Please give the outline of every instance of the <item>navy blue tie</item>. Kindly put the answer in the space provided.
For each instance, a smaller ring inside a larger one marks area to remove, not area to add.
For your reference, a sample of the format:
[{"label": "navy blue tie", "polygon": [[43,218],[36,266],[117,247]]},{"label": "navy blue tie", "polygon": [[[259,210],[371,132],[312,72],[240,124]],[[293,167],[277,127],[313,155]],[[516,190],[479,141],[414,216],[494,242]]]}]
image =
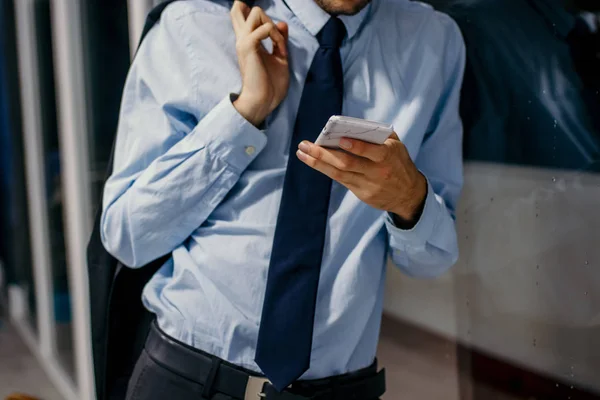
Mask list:
[{"label": "navy blue tie", "polygon": [[343,97],[343,73],[339,49],[346,33],[342,20],[332,16],[317,36],[320,46],[315,55],[306,78],[294,128],[271,256],[255,361],[276,389],[282,390],[296,380],[309,368],[317,292],[324,245],[331,185],[331,179],[301,162],[296,156],[297,146],[303,140],[314,142],[330,117],[341,114]]}]

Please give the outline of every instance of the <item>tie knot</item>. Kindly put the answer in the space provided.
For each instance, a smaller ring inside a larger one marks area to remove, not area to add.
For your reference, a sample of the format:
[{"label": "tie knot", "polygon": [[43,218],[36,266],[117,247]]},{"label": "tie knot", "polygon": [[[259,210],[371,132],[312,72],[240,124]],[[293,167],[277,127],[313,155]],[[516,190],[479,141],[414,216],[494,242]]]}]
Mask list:
[{"label": "tie knot", "polygon": [[339,48],[346,34],[346,29],[343,22],[339,18],[335,17],[331,17],[326,24],[317,35],[317,38],[321,47],[328,48]]}]

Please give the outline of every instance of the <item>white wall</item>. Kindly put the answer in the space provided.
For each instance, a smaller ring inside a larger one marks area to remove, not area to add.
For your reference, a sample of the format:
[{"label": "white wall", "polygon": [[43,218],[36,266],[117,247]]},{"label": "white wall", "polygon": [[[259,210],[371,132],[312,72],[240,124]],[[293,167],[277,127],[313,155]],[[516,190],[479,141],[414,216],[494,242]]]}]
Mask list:
[{"label": "white wall", "polygon": [[405,277],[390,265],[386,290],[386,311],[395,316],[474,346],[493,355],[524,366],[600,392],[600,209],[600,176],[581,173],[470,163],[465,170],[466,186],[456,217],[461,251],[460,261],[450,273],[436,280],[420,281]]}]

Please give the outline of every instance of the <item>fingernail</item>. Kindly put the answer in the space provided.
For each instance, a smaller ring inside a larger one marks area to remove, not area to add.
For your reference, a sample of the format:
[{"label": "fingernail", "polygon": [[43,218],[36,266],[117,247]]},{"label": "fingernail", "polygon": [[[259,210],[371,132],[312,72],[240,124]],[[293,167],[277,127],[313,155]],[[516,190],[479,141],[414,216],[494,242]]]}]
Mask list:
[{"label": "fingernail", "polygon": [[298,150],[296,154],[297,154],[297,157],[301,160],[305,160],[306,158],[306,154],[300,150]]},{"label": "fingernail", "polygon": [[298,145],[298,147],[302,152],[307,153],[309,152],[310,148],[309,144],[307,142],[303,141]]},{"label": "fingernail", "polygon": [[340,142],[340,147],[344,148],[345,149],[351,149],[352,147],[352,142],[349,140],[345,139],[341,139]]}]

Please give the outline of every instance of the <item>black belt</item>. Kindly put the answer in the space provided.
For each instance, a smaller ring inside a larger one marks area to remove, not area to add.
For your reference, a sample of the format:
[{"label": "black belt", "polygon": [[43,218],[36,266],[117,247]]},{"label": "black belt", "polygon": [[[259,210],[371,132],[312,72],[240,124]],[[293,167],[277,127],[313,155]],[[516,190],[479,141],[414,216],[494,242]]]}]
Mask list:
[{"label": "black belt", "polygon": [[204,398],[210,398],[215,393],[221,393],[239,400],[367,400],[376,399],[385,393],[385,372],[382,368],[378,373],[376,362],[368,368],[355,372],[323,379],[298,381],[282,392],[277,392],[273,386],[263,377],[252,373],[209,354],[179,342],[165,334],[153,322],[145,345],[145,349],[149,356],[157,363],[181,376],[201,384],[205,387]]}]

